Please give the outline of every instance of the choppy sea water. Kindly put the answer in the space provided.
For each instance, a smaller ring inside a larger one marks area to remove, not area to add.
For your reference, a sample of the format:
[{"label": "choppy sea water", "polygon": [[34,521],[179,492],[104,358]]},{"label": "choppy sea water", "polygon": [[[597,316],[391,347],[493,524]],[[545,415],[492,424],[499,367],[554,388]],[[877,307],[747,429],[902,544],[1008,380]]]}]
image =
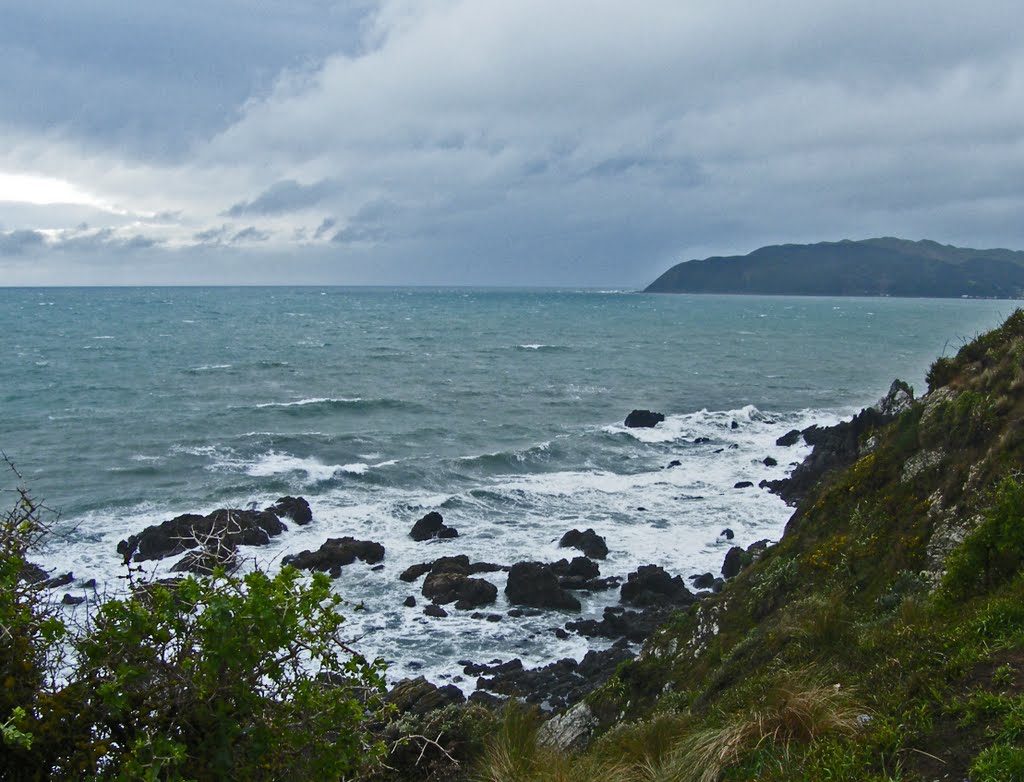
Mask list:
[{"label": "choppy sea water", "polygon": [[[732,488],[738,481],[780,478],[807,450],[775,446],[775,439],[790,429],[835,421],[878,399],[897,375],[922,391],[928,363],[1009,315],[1016,305],[1006,301],[861,299],[646,295],[629,292],[306,288],[135,288],[131,289],[0,289],[0,448],[15,462],[35,494],[60,513],[56,534],[37,558],[49,568],[76,574],[68,592],[98,599],[81,584],[95,577],[101,594],[117,590],[123,570],[115,544],[130,533],[185,512],[269,504],[282,494],[301,494],[311,503],[315,521],[246,554],[273,569],[283,556],[344,535],[381,542],[387,550],[382,571],[356,562],[335,581],[338,593],[356,605],[346,613],[361,651],[390,660],[392,679],[418,672],[438,682],[458,677],[458,659],[522,658],[527,667],[582,653],[602,643],[554,636],[567,614],[508,617],[501,572],[484,575],[500,588],[494,623],[454,610],[437,620],[401,603],[418,588],[397,579],[408,565],[455,553],[499,564],[573,556],[556,543],[567,529],[593,527],[611,549],[601,575],[622,575],[653,562],[681,575],[718,570],[728,545],[718,534],[729,526],[740,545],[779,536],[791,510],[764,490]],[[436,509],[462,534],[457,539],[415,543],[407,535],[416,518]],[[627,430],[621,423],[632,408],[658,409],[669,417],[655,430]],[[613,593],[580,593],[584,616],[597,616],[618,597]],[[160,576],[174,560],[148,567]]]}]

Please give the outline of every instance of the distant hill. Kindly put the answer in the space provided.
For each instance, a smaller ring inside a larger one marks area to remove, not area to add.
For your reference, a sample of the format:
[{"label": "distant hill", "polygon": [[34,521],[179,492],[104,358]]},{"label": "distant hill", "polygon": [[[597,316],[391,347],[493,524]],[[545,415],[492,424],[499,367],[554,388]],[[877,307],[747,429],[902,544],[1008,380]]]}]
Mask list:
[{"label": "distant hill", "polygon": [[745,256],[714,257],[680,263],[672,267],[646,288],[645,292],[858,296],[1019,298],[1024,296],[1024,252],[1001,249],[980,250],[943,245],[929,240],[912,241],[889,237],[856,241],[850,240],[803,245],[790,244],[763,247]]}]

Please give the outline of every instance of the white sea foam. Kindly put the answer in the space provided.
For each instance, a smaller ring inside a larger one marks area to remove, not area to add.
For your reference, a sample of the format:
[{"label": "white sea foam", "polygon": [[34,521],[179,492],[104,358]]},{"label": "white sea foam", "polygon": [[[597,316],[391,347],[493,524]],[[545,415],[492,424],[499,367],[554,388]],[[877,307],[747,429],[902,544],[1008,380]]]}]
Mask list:
[{"label": "white sea foam", "polygon": [[363,402],[362,398],[357,397],[353,398],[340,398],[316,397],[287,402],[275,402],[261,403],[256,405],[257,409],[283,407],[299,407],[311,405],[326,404],[346,404]]}]

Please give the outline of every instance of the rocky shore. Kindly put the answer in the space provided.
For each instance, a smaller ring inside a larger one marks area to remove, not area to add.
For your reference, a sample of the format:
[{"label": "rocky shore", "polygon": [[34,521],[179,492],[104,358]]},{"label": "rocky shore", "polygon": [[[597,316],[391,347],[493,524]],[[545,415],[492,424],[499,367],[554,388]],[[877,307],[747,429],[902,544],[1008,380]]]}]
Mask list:
[{"label": "rocky shore", "polygon": [[[564,658],[538,668],[526,668],[520,659],[460,660],[461,676],[454,677],[465,689],[474,678],[468,701],[490,705],[512,695],[552,713],[566,710],[605,683],[623,661],[633,658],[644,641],[676,612],[721,591],[725,583],[761,557],[771,544],[766,540],[729,548],[718,573],[673,574],[652,563],[621,576],[602,574],[600,562],[609,554],[609,543],[592,529],[569,529],[558,542],[567,555],[558,561],[473,562],[467,554],[448,554],[406,568],[397,578],[414,589],[401,604],[441,622],[455,610],[485,621],[500,622],[505,617],[491,608],[498,598],[498,586],[487,579],[487,573],[507,573],[504,591],[510,617],[547,614],[558,623],[553,631],[564,639],[572,635],[598,640],[603,649],[590,651],[580,660]],[[181,556],[171,570],[208,575],[216,567],[236,568],[238,546],[263,546],[295,525],[315,524],[315,515],[305,498],[286,496],[264,509],[223,508],[206,515],[185,514],[142,530],[117,544],[125,564]],[[784,435],[776,444],[789,447],[802,440],[813,447],[811,454],[784,479],[760,482],[760,489],[774,492],[792,505],[828,471],[845,467],[857,458],[866,432],[893,419],[913,401],[912,389],[897,380],[876,406],[864,410],[851,420],[829,427],[814,426]],[[346,536],[328,539],[315,551],[306,550],[283,557],[283,564],[327,573],[337,579],[347,567],[381,568],[387,553],[382,543]],[[466,700],[463,690],[450,684],[440,688],[422,678],[395,683],[392,698],[416,712]],[[413,542],[460,538],[460,531],[447,525],[440,511],[433,510],[415,522],[408,533]],[[600,619],[572,617],[581,610],[580,593],[618,590],[618,605],[606,607]],[[664,414],[636,409],[625,420],[626,427],[656,427],[665,420]],[[58,586],[74,577],[50,578],[46,586]],[[732,540],[732,530],[721,530],[722,541]],[[751,481],[735,488],[750,489]],[[776,461],[766,457],[766,466]]]}]

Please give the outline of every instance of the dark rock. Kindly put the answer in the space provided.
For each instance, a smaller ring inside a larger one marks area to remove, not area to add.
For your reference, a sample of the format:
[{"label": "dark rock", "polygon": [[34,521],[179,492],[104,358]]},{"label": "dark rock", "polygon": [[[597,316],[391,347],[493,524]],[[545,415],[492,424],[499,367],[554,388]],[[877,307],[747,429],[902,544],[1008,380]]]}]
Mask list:
[{"label": "dark rock", "polygon": [[511,603],[542,608],[546,608],[581,611],[581,603],[558,584],[558,578],[551,566],[537,562],[523,562],[514,564],[510,570],[505,591]]},{"label": "dark rock", "polygon": [[410,714],[420,716],[452,704],[463,704],[466,700],[460,689],[452,685],[437,687],[422,677],[401,680],[389,691],[385,699],[386,703],[395,706],[398,713],[403,715]]},{"label": "dark rock", "polygon": [[701,436],[694,439],[693,442],[695,444],[705,444],[711,442],[711,438],[705,436]]},{"label": "dark rock", "polygon": [[871,431],[890,422],[913,403],[913,389],[903,381],[895,380],[887,394],[873,407],[865,408],[850,420],[828,427],[811,426],[801,432],[805,440],[814,449],[795,469],[789,477],[768,482],[768,488],[792,506],[805,497],[814,485],[829,472],[849,466],[861,456],[861,443],[867,439]]},{"label": "dark rock", "polygon": [[379,564],[370,568],[372,572],[378,572],[383,571],[385,567],[383,564]]},{"label": "dark rock", "polygon": [[624,424],[628,428],[650,428],[654,427],[659,423],[665,420],[664,414],[646,410],[634,409],[626,418]]},{"label": "dark rock", "polygon": [[600,575],[600,571],[599,566],[587,557],[574,557],[570,563],[567,559],[563,559],[551,564],[551,569],[560,577],[580,577],[585,579],[594,578]]},{"label": "dark rock", "polygon": [[776,446],[789,447],[795,445],[800,439],[802,435],[800,430],[793,429],[780,437],[776,440]]},{"label": "dark rock", "polygon": [[682,462],[679,460],[672,460],[667,466],[667,468],[673,468],[678,467],[682,465]]},{"label": "dark rock", "polygon": [[522,699],[531,704],[539,705],[556,710],[560,710],[580,701],[588,694],[598,688],[610,678],[620,664],[633,656],[626,645],[618,644],[602,652],[589,651],[580,663],[567,657],[540,668],[527,670],[522,669],[492,674],[488,678],[480,677],[477,682],[478,692],[484,690]]},{"label": "dark rock", "polygon": [[667,606],[659,606],[640,611],[624,610],[613,608],[606,608],[600,621],[591,619],[570,622],[566,624],[566,628],[586,637],[600,637],[613,639],[624,638],[635,643],[640,643],[646,640],[654,631],[668,620],[675,608]]},{"label": "dark rock", "polygon": [[725,556],[721,570],[723,576],[727,579],[735,577],[742,568],[742,559],[744,552],[743,548],[738,546],[732,546]]},{"label": "dark rock", "polygon": [[518,618],[523,616],[525,612],[521,609],[516,608],[508,610],[507,614],[509,617]]},{"label": "dark rock", "polygon": [[503,617],[499,614],[488,614],[486,617],[486,621],[493,623],[502,621]]},{"label": "dark rock", "polygon": [[433,574],[446,573],[450,573],[464,575],[469,575],[472,570],[468,555],[457,555],[437,558],[432,564],[430,572]]},{"label": "dark rock", "polygon": [[679,576],[672,577],[661,567],[654,565],[646,565],[629,574],[626,583],[622,585],[620,592],[622,602],[640,607],[670,604],[679,606],[691,604],[696,599]]},{"label": "dark rock", "polygon": [[74,580],[73,572],[67,572],[67,573],[47,579],[46,581],[42,582],[41,587],[47,589],[52,589],[70,585]]},{"label": "dark rock", "polygon": [[738,481],[734,486],[735,489],[739,489],[750,488],[754,486],[753,482],[749,481]]},{"label": "dark rock", "polygon": [[724,528],[720,534],[720,537],[724,537],[727,540],[732,540],[734,537],[734,532],[729,528]]},{"label": "dark rock", "polygon": [[470,694],[467,699],[468,703],[490,709],[495,709],[501,706],[503,699],[482,690],[477,690]]},{"label": "dark rock", "polygon": [[436,604],[454,603],[457,609],[464,610],[494,603],[497,597],[497,587],[484,579],[471,578],[463,574],[450,572],[431,572],[425,580],[422,589],[422,594]]},{"label": "dark rock", "polygon": [[515,659],[505,662],[496,659],[489,664],[478,664],[466,661],[460,661],[464,666],[463,672],[467,675],[473,676],[488,675],[502,675],[510,673],[522,671],[524,667],[520,658],[513,658]]},{"label": "dark rock", "polygon": [[592,559],[606,559],[608,552],[608,548],[604,538],[600,536],[592,529],[588,529],[582,532],[573,529],[563,535],[559,543],[559,547],[571,547],[582,551],[584,555]]},{"label": "dark rock", "polygon": [[29,584],[35,584],[40,583],[46,580],[48,575],[45,569],[37,564],[29,562],[24,562],[21,567],[19,573],[19,579]]},{"label": "dark rock", "polygon": [[138,534],[121,541],[116,548],[126,562],[158,559],[178,554],[202,546],[207,546],[215,539],[222,545],[236,546],[243,545],[265,545],[273,537],[285,531],[286,527],[275,514],[263,511],[232,509],[219,509],[204,517],[194,514],[184,514],[161,524],[148,527]]},{"label": "dark rock", "polygon": [[713,585],[716,577],[710,572],[705,573],[691,576],[690,578],[695,589],[710,589]]},{"label": "dark rock", "polygon": [[289,518],[300,526],[308,524],[312,521],[312,513],[308,502],[303,497],[296,497],[286,496],[278,499],[275,504],[267,508],[266,511],[272,513],[280,518],[283,517]]},{"label": "dark rock", "polygon": [[62,599],[62,604],[67,605],[78,605],[83,603],[87,600],[85,597],[77,596],[72,596],[71,594],[65,593]]},{"label": "dark rock", "polygon": [[433,538],[453,538],[458,536],[457,530],[444,524],[443,518],[439,512],[432,511],[417,521],[413,526],[409,535],[416,541],[424,541]]},{"label": "dark rock", "polygon": [[647,508],[643,506],[638,506],[636,509],[637,511],[642,512],[646,512],[647,510]]},{"label": "dark rock", "polygon": [[778,465],[777,460],[770,456],[766,456],[763,460],[763,464],[768,467],[773,467]]},{"label": "dark rock", "polygon": [[735,430],[739,428],[739,424],[737,421],[733,420],[731,423],[731,427],[729,427],[733,430]]},{"label": "dark rock", "polygon": [[97,582],[95,578],[91,578],[85,582],[81,586],[86,589],[91,589],[95,590],[97,586]]},{"label": "dark rock", "polygon": [[399,575],[400,580],[411,583],[432,570],[432,563],[421,563],[409,567]]},{"label": "dark rock", "polygon": [[423,609],[423,613],[428,616],[436,618],[444,618],[448,616],[448,613],[438,605],[430,604]]},{"label": "dark rock", "polygon": [[753,543],[745,550],[737,546],[730,548],[725,557],[722,568],[722,573],[725,578],[732,578],[742,570],[762,557],[770,544],[768,540],[764,539]]},{"label": "dark rock", "polygon": [[361,541],[348,536],[341,538],[330,538],[315,552],[305,550],[298,554],[284,557],[282,562],[300,569],[326,571],[333,577],[339,576],[341,567],[352,564],[357,558],[371,565],[381,561],[385,555],[385,549],[381,544],[370,541]]},{"label": "dark rock", "polygon": [[569,639],[570,635],[565,629],[558,627],[553,629],[553,631],[556,637],[562,640]]},{"label": "dark rock", "polygon": [[406,607],[415,607],[417,604],[416,598],[411,595],[404,600],[403,605]]}]

